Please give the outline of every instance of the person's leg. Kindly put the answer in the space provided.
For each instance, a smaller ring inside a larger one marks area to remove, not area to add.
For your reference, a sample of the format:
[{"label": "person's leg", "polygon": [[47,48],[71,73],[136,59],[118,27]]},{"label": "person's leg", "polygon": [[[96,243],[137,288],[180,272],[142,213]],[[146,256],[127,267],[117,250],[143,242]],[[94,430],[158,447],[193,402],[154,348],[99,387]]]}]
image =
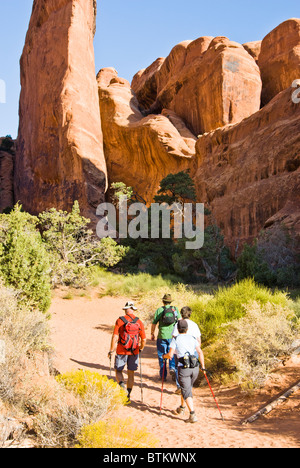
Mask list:
[{"label": "person's leg", "polygon": [[195,413],[192,392],[193,386],[198,377],[199,373],[199,367],[191,369],[191,373],[190,380],[191,378],[190,387],[190,395],[186,400],[186,402],[190,412],[190,416],[188,420],[186,421],[189,422],[194,423],[198,421],[198,419]]},{"label": "person's leg", "polygon": [[126,388],[124,380],[123,371],[125,367],[127,360],[127,356],[123,355],[116,355],[115,358],[115,367],[114,365],[115,370],[116,380],[119,385],[123,388],[125,389]]},{"label": "person's leg", "polygon": [[[169,361],[169,370],[170,374],[172,377],[174,382],[176,383],[177,389],[175,393],[180,394],[180,386],[178,378],[178,360],[176,355],[174,353],[173,359]],[[171,340],[170,341],[168,345],[168,352],[169,352]]]},{"label": "person's leg", "polygon": [[130,400],[130,396],[134,385],[134,374],[137,369],[138,369],[139,360],[139,356],[138,354],[136,355],[132,355],[128,356],[127,364],[128,370],[127,390],[128,395],[128,399]]},{"label": "person's leg", "polygon": [[194,409],[192,390],[192,383],[196,380],[195,376],[199,374],[199,369],[185,369],[179,368],[179,380],[182,391],[182,395],[181,406],[183,407],[184,404],[186,404],[190,412],[190,416],[187,422],[193,422],[191,423],[197,422],[197,418],[195,414]]},{"label": "person's leg", "polygon": [[132,390],[132,389],[134,385],[134,371],[132,371],[128,370],[128,374],[127,389],[128,398],[130,401],[130,397]]},{"label": "person's leg", "polygon": [[124,381],[123,372],[121,371],[115,370],[116,378],[118,384],[123,383],[124,383]]},{"label": "person's leg", "polygon": [[189,397],[186,399],[186,403],[190,413],[193,413],[194,412],[193,397]]},{"label": "person's leg", "polygon": [[[184,397],[184,394],[182,389],[180,385],[181,397],[181,405],[172,413],[180,415],[181,413],[182,415],[185,413],[186,405]],[[178,367],[178,378],[181,386],[181,382],[183,386],[184,383],[184,377],[185,371],[182,367]]]},{"label": "person's leg", "polygon": [[157,339],[157,351],[159,363],[160,371],[160,376],[162,380],[163,374],[163,369],[164,371],[164,379],[166,379],[167,375],[167,366],[164,361],[163,356],[163,355],[168,353],[168,345],[167,340],[161,339]]}]

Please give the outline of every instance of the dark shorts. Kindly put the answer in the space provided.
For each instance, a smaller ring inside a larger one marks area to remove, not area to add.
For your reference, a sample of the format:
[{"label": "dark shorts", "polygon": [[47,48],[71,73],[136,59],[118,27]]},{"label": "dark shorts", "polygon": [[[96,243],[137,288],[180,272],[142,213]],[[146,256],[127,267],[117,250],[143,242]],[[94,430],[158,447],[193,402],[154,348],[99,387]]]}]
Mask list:
[{"label": "dark shorts", "polygon": [[117,354],[115,357],[115,364],[114,368],[118,371],[123,371],[125,367],[126,363],[127,365],[127,369],[131,371],[135,371],[138,369],[139,359],[139,354],[135,355],[123,355]]},{"label": "dark shorts", "polygon": [[178,378],[179,382],[182,392],[183,399],[185,400],[188,398],[193,396],[192,393],[192,389],[194,384],[198,377],[199,373],[199,367],[194,368],[190,368],[184,369],[185,368],[179,366],[178,369]]}]

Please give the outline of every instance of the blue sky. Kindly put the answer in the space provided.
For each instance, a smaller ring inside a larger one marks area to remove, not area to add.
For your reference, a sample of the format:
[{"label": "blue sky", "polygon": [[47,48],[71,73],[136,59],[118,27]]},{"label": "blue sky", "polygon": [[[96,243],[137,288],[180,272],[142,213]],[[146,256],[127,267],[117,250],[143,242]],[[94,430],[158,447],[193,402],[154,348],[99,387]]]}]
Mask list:
[{"label": "blue sky", "polygon": [[[226,36],[235,41],[242,43],[261,39],[276,26],[287,19],[300,16],[299,0],[227,0],[217,0],[213,2],[196,0],[98,0],[97,32],[95,38],[95,50],[96,72],[103,67],[115,67],[119,75],[130,81],[137,71],[148,66],[158,57],[165,57],[176,44],[184,40],[197,38],[204,35],[215,36]],[[18,103],[20,90],[19,69],[19,61],[24,43],[33,1],[29,0],[0,0],[0,14],[1,18],[0,43],[0,136],[11,134],[15,139],[18,129]],[[3,80],[6,85],[6,102],[2,104],[3,84]]]}]

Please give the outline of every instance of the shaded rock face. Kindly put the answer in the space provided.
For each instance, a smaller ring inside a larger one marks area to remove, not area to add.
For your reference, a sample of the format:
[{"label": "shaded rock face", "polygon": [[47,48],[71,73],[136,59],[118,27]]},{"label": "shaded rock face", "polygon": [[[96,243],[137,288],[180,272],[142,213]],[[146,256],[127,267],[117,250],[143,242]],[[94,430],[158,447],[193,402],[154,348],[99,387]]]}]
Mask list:
[{"label": "shaded rock face", "polygon": [[14,203],[14,197],[13,180],[14,168],[15,146],[15,141],[5,138],[0,138],[0,213],[9,208],[12,208]]},{"label": "shaded rock face", "polygon": [[105,151],[109,177],[110,182],[123,181],[127,186],[132,186],[135,190],[147,203],[151,203],[162,179],[170,173],[176,173],[189,168],[191,158],[195,153],[196,138],[187,128],[182,120],[173,112],[167,109],[163,110],[161,115],[153,115],[144,116],[140,110],[138,101],[129,84],[126,80],[119,78],[116,70],[110,68],[100,70],[97,76]]},{"label": "shaded rock face", "polygon": [[78,200],[84,214],[92,218],[95,213],[97,205],[104,200],[104,196],[107,185],[102,133],[95,73],[93,41],[95,29],[96,2],[92,0],[35,0],[21,61],[21,89],[19,113],[20,118],[15,170],[15,199],[21,201],[25,210],[36,213],[51,207],[69,210],[72,206],[74,200]]},{"label": "shaded rock face", "polygon": [[300,78],[300,19],[291,19],[282,23],[267,35],[263,40],[261,44],[261,51],[259,55],[258,62],[260,69],[263,83],[262,102],[265,105],[280,92],[290,87],[293,81]]},{"label": "shaded rock face", "polygon": [[292,87],[279,94],[264,108],[239,124],[223,127],[200,137],[196,145],[196,156],[193,160],[194,167],[191,173],[196,183],[198,199],[209,203],[219,225],[223,230],[228,243],[234,248],[238,240],[241,243],[254,239],[262,228],[269,227],[276,222],[283,222],[300,234],[300,137],[300,105],[295,105],[291,99]]},{"label": "shaded rock face", "polygon": [[[142,106],[151,111],[161,112],[161,108],[169,108],[184,120],[190,129],[195,135],[202,134],[228,124],[238,122],[251,115],[260,108],[261,91],[262,87],[259,69],[253,57],[247,52],[243,46],[224,37],[202,37],[194,41],[186,41],[174,47],[170,54],[163,62],[161,58],[147,69],[134,76],[132,86]],[[151,89],[151,99],[147,98],[147,92]]]}]

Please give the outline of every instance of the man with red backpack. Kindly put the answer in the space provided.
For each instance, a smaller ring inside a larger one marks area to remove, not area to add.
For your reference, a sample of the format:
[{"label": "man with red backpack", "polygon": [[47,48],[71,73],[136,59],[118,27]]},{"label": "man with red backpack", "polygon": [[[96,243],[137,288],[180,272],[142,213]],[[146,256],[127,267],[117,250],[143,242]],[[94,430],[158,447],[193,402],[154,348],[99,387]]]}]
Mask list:
[{"label": "man with red backpack", "polygon": [[126,389],[123,375],[123,371],[127,363],[128,376],[127,385],[127,390],[128,400],[130,400],[130,396],[134,383],[134,372],[138,369],[139,361],[139,353],[144,349],[146,342],[146,337],[144,325],[140,319],[133,314],[137,309],[132,302],[127,302],[123,310],[126,312],[124,316],[120,317],[116,322],[111,342],[111,346],[108,355],[110,359],[114,351],[116,351],[115,364],[116,380],[123,389]]}]

